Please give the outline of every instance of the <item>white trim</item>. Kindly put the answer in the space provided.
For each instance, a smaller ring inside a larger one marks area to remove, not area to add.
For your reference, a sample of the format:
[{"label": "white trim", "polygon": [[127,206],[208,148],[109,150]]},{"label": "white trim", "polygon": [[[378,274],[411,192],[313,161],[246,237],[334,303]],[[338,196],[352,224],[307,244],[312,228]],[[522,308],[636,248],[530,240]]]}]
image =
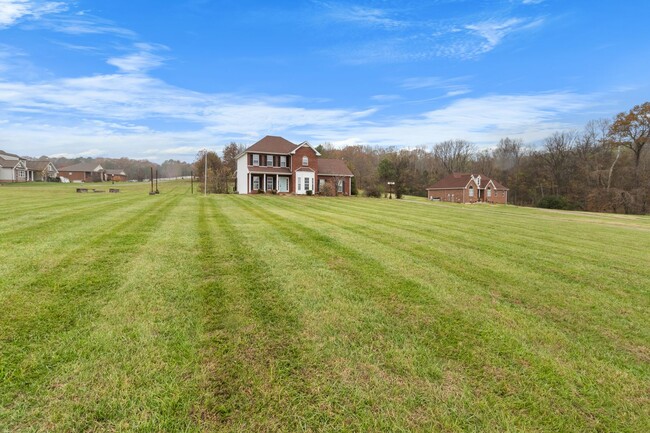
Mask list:
[{"label": "white trim", "polygon": [[294,155],[299,148],[306,146],[313,150],[315,152],[316,156],[321,156],[321,154],[306,141],[299,145],[292,151],[289,153],[292,155]]}]

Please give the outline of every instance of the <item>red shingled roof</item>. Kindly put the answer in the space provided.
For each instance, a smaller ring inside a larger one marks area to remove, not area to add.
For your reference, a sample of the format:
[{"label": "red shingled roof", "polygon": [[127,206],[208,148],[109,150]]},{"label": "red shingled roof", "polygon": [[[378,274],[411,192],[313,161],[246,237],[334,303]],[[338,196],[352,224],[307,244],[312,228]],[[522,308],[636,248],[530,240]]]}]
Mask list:
[{"label": "red shingled roof", "polygon": [[294,150],[294,149],[299,146],[281,137],[277,136],[266,136],[245,150],[248,152],[275,153],[287,154]]},{"label": "red shingled roof", "polygon": [[[454,173],[442,179],[427,189],[461,189],[465,188],[472,178],[472,177],[477,178],[480,174],[462,173]],[[497,190],[509,190],[507,188],[495,180],[484,175],[480,175],[481,179],[481,184],[479,188],[484,189],[491,179]]]},{"label": "red shingled roof", "polygon": [[318,169],[319,175],[342,176],[353,176],[352,172],[349,169],[344,161],[339,159],[333,159],[319,158],[318,163]]}]

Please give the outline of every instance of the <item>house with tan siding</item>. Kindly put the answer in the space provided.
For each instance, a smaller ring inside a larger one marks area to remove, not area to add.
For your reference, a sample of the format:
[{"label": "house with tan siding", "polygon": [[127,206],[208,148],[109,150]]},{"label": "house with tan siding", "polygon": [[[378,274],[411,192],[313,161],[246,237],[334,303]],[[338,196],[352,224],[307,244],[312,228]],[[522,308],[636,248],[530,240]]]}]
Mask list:
[{"label": "house with tan siding", "polygon": [[0,182],[4,183],[27,182],[31,180],[28,175],[27,163],[26,159],[14,154],[8,153],[0,150]]}]

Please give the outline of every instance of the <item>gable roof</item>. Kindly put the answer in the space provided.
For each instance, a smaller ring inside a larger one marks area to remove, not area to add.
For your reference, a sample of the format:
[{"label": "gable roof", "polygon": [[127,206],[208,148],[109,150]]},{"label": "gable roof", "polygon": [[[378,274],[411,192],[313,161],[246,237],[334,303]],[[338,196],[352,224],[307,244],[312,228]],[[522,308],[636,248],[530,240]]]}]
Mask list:
[{"label": "gable roof", "polygon": [[0,167],[4,168],[8,168],[12,169],[18,166],[21,168],[25,168],[23,161],[25,160],[17,155],[7,153],[0,151]]},{"label": "gable roof", "polygon": [[319,175],[344,176],[353,176],[353,173],[349,169],[346,164],[344,160],[336,159],[332,159],[320,158],[318,161],[318,169]]},{"label": "gable roof", "polygon": [[25,159],[18,155],[6,152],[2,150],[0,150],[0,158],[5,159]]},{"label": "gable roof", "polygon": [[317,157],[322,155],[306,141],[304,141],[294,149],[291,153],[291,154],[295,154],[295,153],[299,148],[304,147],[308,147],[313,150]]},{"label": "gable roof", "polygon": [[60,169],[61,172],[65,171],[78,172],[91,172],[96,171],[103,170],[103,168],[100,164],[91,162],[81,163],[66,167]]},{"label": "gable roof", "polygon": [[243,153],[251,152],[274,153],[280,153],[289,154],[299,146],[279,136],[268,136],[268,135],[246,149]]},{"label": "gable roof", "polygon": [[439,181],[427,189],[464,189],[470,181],[480,176],[481,180],[481,185],[478,189],[484,189],[491,181],[497,190],[509,190],[506,187],[494,180],[482,174],[462,173],[452,173]]},{"label": "gable roof", "polygon": [[[47,169],[49,164],[51,163],[49,160],[28,160],[27,163],[27,168],[31,170],[39,171],[43,171]],[[56,169],[52,163],[52,166],[55,170],[57,170]]]}]

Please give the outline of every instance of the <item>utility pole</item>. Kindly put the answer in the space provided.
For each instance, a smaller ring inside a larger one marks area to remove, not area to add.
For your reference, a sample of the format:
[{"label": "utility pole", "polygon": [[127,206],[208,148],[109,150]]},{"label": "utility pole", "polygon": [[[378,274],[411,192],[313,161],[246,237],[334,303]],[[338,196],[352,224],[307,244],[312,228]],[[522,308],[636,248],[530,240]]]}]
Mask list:
[{"label": "utility pole", "polygon": [[154,182],[153,175],[154,175],[153,171],[153,167],[150,167],[150,177],[151,189],[149,194],[152,195],[154,195],[155,194],[154,189]]},{"label": "utility pole", "polygon": [[207,162],[208,150],[206,149],[204,149],[204,156],[205,160],[204,171],[204,196],[207,196]]}]

